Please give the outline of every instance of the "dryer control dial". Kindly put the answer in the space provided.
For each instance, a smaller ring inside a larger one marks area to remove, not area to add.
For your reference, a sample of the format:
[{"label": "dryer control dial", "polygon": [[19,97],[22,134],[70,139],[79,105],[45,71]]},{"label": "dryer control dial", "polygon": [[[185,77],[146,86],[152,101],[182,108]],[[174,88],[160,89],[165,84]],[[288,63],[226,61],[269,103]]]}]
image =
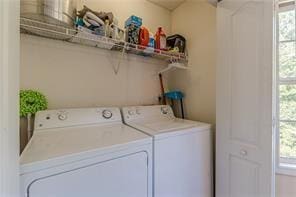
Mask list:
[{"label": "dryer control dial", "polygon": [[58,114],[58,119],[62,121],[66,120],[68,118],[66,113],[62,112],[63,113]]},{"label": "dryer control dial", "polygon": [[128,114],[131,115],[131,116],[135,114],[134,110],[128,110]]},{"label": "dryer control dial", "polygon": [[105,119],[110,119],[112,116],[113,115],[111,111],[107,110],[103,110],[102,115]]}]

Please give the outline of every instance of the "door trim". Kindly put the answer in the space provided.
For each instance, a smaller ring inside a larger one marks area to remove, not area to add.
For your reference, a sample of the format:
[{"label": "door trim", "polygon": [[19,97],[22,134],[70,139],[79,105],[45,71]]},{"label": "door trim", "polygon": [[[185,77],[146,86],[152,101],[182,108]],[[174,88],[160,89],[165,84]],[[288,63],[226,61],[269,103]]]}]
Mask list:
[{"label": "door trim", "polygon": [[19,117],[18,113],[19,109],[18,99],[19,85],[19,46],[20,42],[19,37],[20,37],[19,28],[19,15],[20,11],[19,4],[19,0],[0,0],[0,21],[1,25],[0,36],[0,162],[0,196],[19,197]]}]

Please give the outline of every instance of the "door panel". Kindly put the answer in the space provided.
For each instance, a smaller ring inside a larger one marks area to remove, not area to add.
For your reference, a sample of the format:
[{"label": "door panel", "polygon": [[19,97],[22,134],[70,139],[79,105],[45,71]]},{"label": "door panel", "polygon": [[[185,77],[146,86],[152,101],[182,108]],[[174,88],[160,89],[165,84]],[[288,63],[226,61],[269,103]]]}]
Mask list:
[{"label": "door panel", "polygon": [[216,168],[216,196],[221,197],[238,197],[242,196],[251,197],[269,197],[273,195],[273,181],[272,132],[272,54],[273,30],[272,26],[273,18],[273,5],[271,0],[242,0],[238,1],[230,0],[224,0],[218,4],[217,12],[218,34],[217,88],[217,116],[216,153],[217,157]]},{"label": "door panel", "polygon": [[[230,159],[230,175],[231,179],[230,188],[231,197],[249,197],[258,196],[259,191],[258,188],[259,184],[258,184],[257,180],[259,180],[259,165],[256,163],[235,156],[231,156]],[[241,174],[238,177],[237,174]]]},{"label": "door panel", "polygon": [[[253,2],[249,2],[241,7],[235,12],[231,16],[231,45],[232,43],[230,69],[231,77],[230,76],[231,83],[231,116],[231,137],[235,140],[247,143],[258,144],[258,121],[259,121],[257,112],[259,101],[258,83],[260,79],[258,75],[258,67],[262,64],[259,57],[260,53],[260,43],[258,40],[262,39],[263,33],[262,35],[263,30],[260,24],[261,20],[257,18],[263,18],[263,6]],[[246,105],[247,102],[251,105]]]},{"label": "door panel", "polygon": [[146,152],[142,152],[131,155],[87,166],[74,170],[34,180],[27,188],[27,197],[80,197],[84,196],[91,197],[96,197],[100,196],[105,197],[148,197],[148,158]]}]

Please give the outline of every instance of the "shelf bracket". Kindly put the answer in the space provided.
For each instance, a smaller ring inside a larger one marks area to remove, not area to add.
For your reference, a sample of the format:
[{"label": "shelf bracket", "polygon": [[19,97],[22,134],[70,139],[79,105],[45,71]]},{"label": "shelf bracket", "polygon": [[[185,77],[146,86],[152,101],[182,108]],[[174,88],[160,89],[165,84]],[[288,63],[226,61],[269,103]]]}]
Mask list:
[{"label": "shelf bracket", "polygon": [[[120,51],[117,52],[119,52],[119,56],[118,56],[115,58],[112,57],[112,53],[111,52],[110,62],[112,66],[114,73],[116,76],[119,72],[121,63],[124,58],[124,54],[126,53],[125,44]],[[116,61],[113,61],[114,60]]]},{"label": "shelf bracket", "polygon": [[183,64],[175,62],[174,62],[172,63],[171,63],[164,69],[158,72],[158,74],[162,74],[166,72],[171,71],[173,69],[182,69],[184,70],[189,68]]}]

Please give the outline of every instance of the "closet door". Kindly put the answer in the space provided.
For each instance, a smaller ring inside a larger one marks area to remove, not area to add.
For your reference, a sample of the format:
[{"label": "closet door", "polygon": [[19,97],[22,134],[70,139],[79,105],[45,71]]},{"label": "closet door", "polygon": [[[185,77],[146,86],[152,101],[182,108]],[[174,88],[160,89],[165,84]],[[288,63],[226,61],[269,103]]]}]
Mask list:
[{"label": "closet door", "polygon": [[19,62],[19,36],[20,38],[19,29],[19,0],[0,0],[0,25],[1,23],[0,32],[0,197],[19,197],[18,186],[18,179],[19,175],[18,171],[19,167],[19,129],[18,102],[19,98],[18,94],[19,74],[18,76]]},{"label": "closet door", "polygon": [[216,197],[271,197],[273,194],[273,141],[272,112],[272,90],[273,52],[272,48],[273,38],[273,0],[222,0],[218,5],[217,11],[218,29],[218,50],[217,73],[217,121],[216,140],[217,144],[216,157]]}]

